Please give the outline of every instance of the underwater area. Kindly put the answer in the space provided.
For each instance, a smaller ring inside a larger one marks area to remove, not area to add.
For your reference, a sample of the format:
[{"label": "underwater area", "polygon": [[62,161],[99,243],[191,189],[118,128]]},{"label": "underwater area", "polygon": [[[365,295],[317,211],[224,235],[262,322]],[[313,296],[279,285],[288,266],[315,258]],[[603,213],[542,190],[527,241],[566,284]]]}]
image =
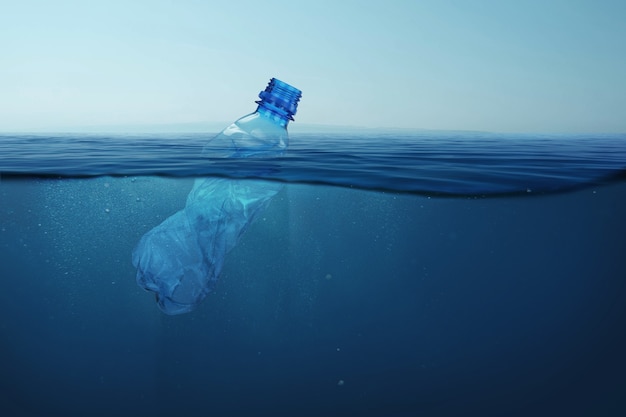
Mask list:
[{"label": "underwater area", "polygon": [[[281,158],[246,161],[208,161],[197,155],[207,135],[175,137],[0,135],[0,414],[10,416],[229,416],[233,415],[312,416],[457,416],[474,414],[488,416],[619,415],[626,411],[626,185],[626,136],[550,137],[425,132],[417,135],[292,135],[289,151]],[[215,286],[192,312],[170,316],[159,310],[153,294],[138,287],[131,255],[143,235],[182,208],[197,177],[213,177],[236,181],[268,181],[280,189],[227,255]]]}]

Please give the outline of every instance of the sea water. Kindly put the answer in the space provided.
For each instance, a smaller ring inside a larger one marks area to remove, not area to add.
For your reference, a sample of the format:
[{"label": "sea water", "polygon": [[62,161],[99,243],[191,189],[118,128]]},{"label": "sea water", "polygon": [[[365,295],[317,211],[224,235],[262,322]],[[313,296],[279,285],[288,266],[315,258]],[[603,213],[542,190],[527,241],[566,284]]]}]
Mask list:
[{"label": "sea water", "polygon": [[[507,135],[454,132],[376,132],[343,134],[292,134],[289,151],[282,158],[224,161],[203,159],[198,153],[210,135],[0,135],[0,411],[3,416],[127,416],[287,415],[291,416],[534,415],[620,415],[626,408],[623,397],[626,380],[626,181],[626,135]],[[130,254],[143,234],[183,207],[194,180],[198,175],[283,181],[286,185],[228,255],[216,288],[193,313],[170,317],[158,311],[152,295],[137,287]]]}]

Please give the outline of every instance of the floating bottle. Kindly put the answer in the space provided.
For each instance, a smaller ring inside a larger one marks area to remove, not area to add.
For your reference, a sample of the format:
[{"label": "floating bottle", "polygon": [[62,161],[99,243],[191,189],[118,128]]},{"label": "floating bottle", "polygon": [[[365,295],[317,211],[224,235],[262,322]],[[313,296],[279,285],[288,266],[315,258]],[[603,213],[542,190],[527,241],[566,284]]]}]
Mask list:
[{"label": "floating bottle", "polygon": [[[196,179],[187,199],[185,207],[145,234],[134,249],[132,259],[137,271],[136,279],[139,286],[155,294],[158,306],[166,314],[174,315],[192,311],[213,289],[221,271],[226,254],[233,248],[248,226],[265,208],[282,187],[281,183],[261,180],[235,179],[207,177]],[[215,158],[273,157],[282,154],[288,146],[287,126],[295,114],[301,95],[301,91],[273,77],[265,90],[260,93],[256,111],[237,120],[209,142],[203,149],[203,154]]]}]

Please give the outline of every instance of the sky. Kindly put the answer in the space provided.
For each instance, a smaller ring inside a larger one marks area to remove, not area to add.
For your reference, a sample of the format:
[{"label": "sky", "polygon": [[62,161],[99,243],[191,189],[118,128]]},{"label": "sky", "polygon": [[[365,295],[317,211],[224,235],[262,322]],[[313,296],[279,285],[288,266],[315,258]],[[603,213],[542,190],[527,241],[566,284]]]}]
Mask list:
[{"label": "sky", "polygon": [[101,126],[155,126],[184,123],[229,122],[256,109],[254,101],[272,76],[280,79],[304,91],[295,122],[310,125],[342,125],[372,128],[413,128],[507,132],[626,132],[626,1],[592,0],[495,0],[491,1],[347,0],[284,1],[190,0],[24,1],[0,0],[0,131],[73,130]]}]

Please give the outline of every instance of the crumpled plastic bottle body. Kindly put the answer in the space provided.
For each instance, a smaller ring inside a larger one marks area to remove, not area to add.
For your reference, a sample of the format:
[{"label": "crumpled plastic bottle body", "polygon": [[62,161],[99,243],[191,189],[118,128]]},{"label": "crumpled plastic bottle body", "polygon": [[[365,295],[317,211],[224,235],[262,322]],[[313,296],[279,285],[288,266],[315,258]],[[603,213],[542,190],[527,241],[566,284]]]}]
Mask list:
[{"label": "crumpled plastic bottle body", "polygon": [[249,225],[265,208],[282,187],[280,183],[257,180],[236,180],[220,178],[203,178],[197,180],[184,208],[144,235],[133,252],[133,264],[138,268],[137,281],[140,286],[155,293],[158,305],[165,314],[175,315],[192,311],[213,289],[221,272],[226,254],[232,250]]},{"label": "crumpled plastic bottle body", "polygon": [[[223,266],[225,256],[235,245],[250,223],[258,216],[282,187],[281,183],[257,180],[218,178],[197,178],[187,200],[185,207],[145,234],[133,251],[133,263],[137,269],[137,282],[143,288],[154,293],[161,311],[173,315],[191,311],[213,290]],[[255,113],[239,119],[206,145],[203,154],[215,157],[234,157],[243,158],[261,156],[274,156],[283,152],[288,142],[287,131]]]}]

